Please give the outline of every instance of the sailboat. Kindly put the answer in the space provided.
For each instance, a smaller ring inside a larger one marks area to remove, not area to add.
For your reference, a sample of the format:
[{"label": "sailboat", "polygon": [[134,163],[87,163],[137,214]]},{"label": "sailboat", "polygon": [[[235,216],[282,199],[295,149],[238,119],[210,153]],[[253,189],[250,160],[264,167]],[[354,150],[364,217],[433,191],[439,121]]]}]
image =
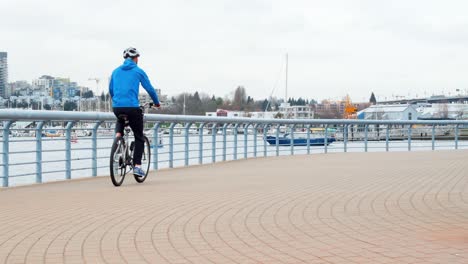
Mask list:
[{"label": "sailboat", "polygon": [[[270,145],[289,146],[293,145],[296,146],[321,146],[328,145],[336,141],[334,134],[327,130],[327,137],[325,140],[325,129],[318,134],[316,129],[315,131],[312,127],[310,133],[304,132],[295,132],[293,138],[290,134],[286,133],[279,137],[273,136],[267,136],[263,139]],[[285,94],[285,101],[282,106],[286,108],[290,106],[287,102],[288,94],[287,96],[288,88],[288,54],[286,54],[286,62]]]}]

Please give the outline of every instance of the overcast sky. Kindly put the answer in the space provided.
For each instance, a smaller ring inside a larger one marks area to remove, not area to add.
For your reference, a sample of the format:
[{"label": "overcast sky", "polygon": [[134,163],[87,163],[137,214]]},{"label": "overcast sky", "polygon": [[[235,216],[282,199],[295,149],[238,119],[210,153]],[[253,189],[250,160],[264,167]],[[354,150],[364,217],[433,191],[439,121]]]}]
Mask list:
[{"label": "overcast sky", "polygon": [[368,100],[372,90],[381,101],[394,95],[420,96],[444,93],[454,95],[457,89],[468,90],[468,0],[354,0],[264,0],[166,0],[123,1],[117,0],[47,0],[2,0],[0,4],[0,51],[8,51],[10,81],[31,80],[45,74],[72,78],[82,85],[94,86],[89,77],[107,78],[115,67],[122,63],[121,52],[130,45],[141,51],[140,65],[148,74],[153,83],[166,94],[173,95],[183,92],[199,91],[220,96],[226,96],[239,85],[244,85],[248,94],[258,99],[268,97],[277,83],[273,96],[284,97],[284,54],[289,53],[289,96],[322,99],[339,99],[348,93],[354,101]]}]

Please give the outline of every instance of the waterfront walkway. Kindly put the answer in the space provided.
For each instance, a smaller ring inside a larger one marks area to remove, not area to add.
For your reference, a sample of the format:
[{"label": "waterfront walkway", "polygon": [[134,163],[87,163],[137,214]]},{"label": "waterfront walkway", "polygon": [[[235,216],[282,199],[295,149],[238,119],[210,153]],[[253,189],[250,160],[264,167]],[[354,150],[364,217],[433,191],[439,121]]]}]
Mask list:
[{"label": "waterfront walkway", "polygon": [[439,151],[433,152],[356,153],[264,158],[161,171],[153,175],[143,184],[137,184],[132,177],[128,177],[121,188],[115,188],[107,177],[30,186],[0,190],[0,263],[236,263],[468,263],[468,151]]}]

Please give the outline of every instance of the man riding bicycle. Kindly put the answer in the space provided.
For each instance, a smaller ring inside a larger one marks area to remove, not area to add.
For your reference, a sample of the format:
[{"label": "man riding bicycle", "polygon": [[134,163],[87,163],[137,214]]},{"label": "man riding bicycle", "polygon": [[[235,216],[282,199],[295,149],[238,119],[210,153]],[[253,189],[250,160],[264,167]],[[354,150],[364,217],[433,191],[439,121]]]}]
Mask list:
[{"label": "man riding bicycle", "polygon": [[[134,169],[134,175],[141,177],[145,177],[145,172],[141,167],[141,161],[144,147],[143,128],[143,114],[140,108],[139,100],[138,96],[140,83],[151,97],[156,107],[160,107],[160,103],[156,92],[150,82],[148,77],[144,71],[137,66],[140,54],[136,49],[130,47],[123,52],[124,63],[113,71],[109,85],[109,91],[112,98],[113,111],[116,116],[123,115],[127,115],[129,123],[135,138],[135,145],[133,161]],[[116,125],[116,137],[122,137],[125,125],[125,121],[118,118]]]}]

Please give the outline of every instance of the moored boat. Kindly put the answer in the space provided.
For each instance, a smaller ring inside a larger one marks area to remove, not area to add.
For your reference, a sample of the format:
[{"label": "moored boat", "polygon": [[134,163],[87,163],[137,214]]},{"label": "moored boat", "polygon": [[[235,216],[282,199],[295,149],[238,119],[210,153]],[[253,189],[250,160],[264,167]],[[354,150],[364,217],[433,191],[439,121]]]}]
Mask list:
[{"label": "moored boat", "polygon": [[321,146],[328,145],[336,141],[335,137],[327,137],[327,140],[325,140],[325,137],[308,138],[300,137],[295,138],[297,137],[292,138],[288,133],[284,135],[277,138],[276,136],[266,136],[265,141],[269,143],[271,145],[276,145],[278,140],[278,145],[281,146],[292,146],[290,145],[299,146]]}]

